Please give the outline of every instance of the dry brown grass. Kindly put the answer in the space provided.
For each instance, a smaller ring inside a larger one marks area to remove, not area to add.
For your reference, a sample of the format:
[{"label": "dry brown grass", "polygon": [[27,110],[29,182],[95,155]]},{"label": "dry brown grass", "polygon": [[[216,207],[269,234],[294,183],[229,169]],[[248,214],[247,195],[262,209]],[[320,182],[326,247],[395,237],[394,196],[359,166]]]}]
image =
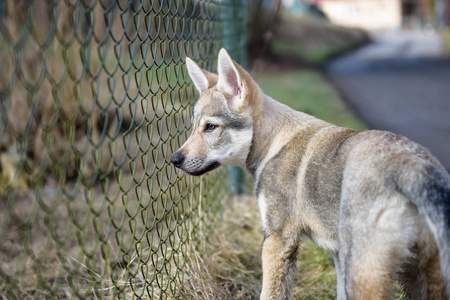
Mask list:
[{"label": "dry brown grass", "polygon": [[255,202],[252,197],[233,198],[225,205],[223,220],[220,225],[208,238],[204,256],[194,256],[190,263],[189,270],[190,277],[183,290],[180,299],[255,299],[259,294],[262,275],[260,256],[260,250],[263,238],[260,225],[258,209],[254,207]]}]

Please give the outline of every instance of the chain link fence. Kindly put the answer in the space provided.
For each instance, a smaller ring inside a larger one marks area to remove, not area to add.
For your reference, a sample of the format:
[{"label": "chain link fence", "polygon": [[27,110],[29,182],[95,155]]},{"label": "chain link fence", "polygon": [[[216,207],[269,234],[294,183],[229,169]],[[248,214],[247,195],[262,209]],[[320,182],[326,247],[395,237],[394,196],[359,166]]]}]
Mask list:
[{"label": "chain link fence", "polygon": [[167,299],[182,298],[183,290],[189,280],[189,254],[199,250],[220,216],[221,202],[228,194],[226,169],[222,168],[206,176],[195,178],[180,173],[169,163],[170,155],[188,138],[190,127],[190,112],[195,99],[195,90],[187,74],[184,62],[185,55],[191,57],[204,68],[215,71],[218,50],[225,46],[233,57],[246,66],[246,0],[201,1],[197,0],[0,0],[0,299]]}]

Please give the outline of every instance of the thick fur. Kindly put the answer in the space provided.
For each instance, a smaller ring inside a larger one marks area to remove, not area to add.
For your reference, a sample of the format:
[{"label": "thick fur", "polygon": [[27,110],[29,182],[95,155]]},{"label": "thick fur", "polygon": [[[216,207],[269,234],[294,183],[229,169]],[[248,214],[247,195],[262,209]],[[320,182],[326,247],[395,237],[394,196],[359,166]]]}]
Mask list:
[{"label": "thick fur", "polygon": [[321,247],[331,252],[334,258],[338,277],[338,299],[389,299],[393,280],[399,280],[410,299],[446,299],[450,292],[450,176],[441,165],[426,149],[402,136],[380,131],[359,131],[338,127],[303,113],[295,111],[265,95],[247,72],[242,68],[222,49],[218,56],[218,76],[203,70],[187,58],[188,71],[201,95],[194,108],[192,135],[172,157],[173,164],[191,175],[200,175],[223,164],[232,164],[244,166],[253,177],[265,235],[262,253],[263,269],[263,283],[261,299],[289,299],[300,238],[306,235]]}]

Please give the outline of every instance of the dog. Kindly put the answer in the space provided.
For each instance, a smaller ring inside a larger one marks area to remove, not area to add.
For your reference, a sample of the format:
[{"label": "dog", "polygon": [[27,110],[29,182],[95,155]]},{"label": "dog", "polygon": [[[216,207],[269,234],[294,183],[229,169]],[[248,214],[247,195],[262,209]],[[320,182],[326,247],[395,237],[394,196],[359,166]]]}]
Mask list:
[{"label": "dog", "polygon": [[336,126],[301,112],[295,111],[265,95],[249,74],[231,58],[225,49],[221,49],[218,56],[218,75],[202,70],[192,59],[186,58],[187,71],[200,95],[192,111],[192,133],[185,143],[172,155],[171,161],[176,167],[189,174],[198,176],[224,165],[237,165],[246,168],[253,178],[264,234],[262,254],[263,280],[260,299],[289,299],[301,236],[306,236],[333,255],[337,276],[337,299],[389,299],[393,281],[397,280],[403,287],[408,299],[448,299],[450,295],[450,176],[440,163],[423,147],[403,137],[389,132],[370,130],[358,131]]}]

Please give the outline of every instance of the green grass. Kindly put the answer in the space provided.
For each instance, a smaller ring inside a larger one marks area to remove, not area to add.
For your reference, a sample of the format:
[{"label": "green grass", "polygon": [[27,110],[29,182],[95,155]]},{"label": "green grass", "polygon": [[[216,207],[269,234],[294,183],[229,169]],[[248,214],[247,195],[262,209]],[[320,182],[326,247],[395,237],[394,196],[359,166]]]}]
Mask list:
[{"label": "green grass", "polygon": [[357,118],[353,114],[339,96],[335,89],[333,89],[322,75],[318,71],[312,70],[300,70],[298,71],[275,72],[269,73],[262,73],[255,76],[257,81],[264,93],[296,110],[304,112],[336,125],[360,130],[367,129],[366,125]]}]

